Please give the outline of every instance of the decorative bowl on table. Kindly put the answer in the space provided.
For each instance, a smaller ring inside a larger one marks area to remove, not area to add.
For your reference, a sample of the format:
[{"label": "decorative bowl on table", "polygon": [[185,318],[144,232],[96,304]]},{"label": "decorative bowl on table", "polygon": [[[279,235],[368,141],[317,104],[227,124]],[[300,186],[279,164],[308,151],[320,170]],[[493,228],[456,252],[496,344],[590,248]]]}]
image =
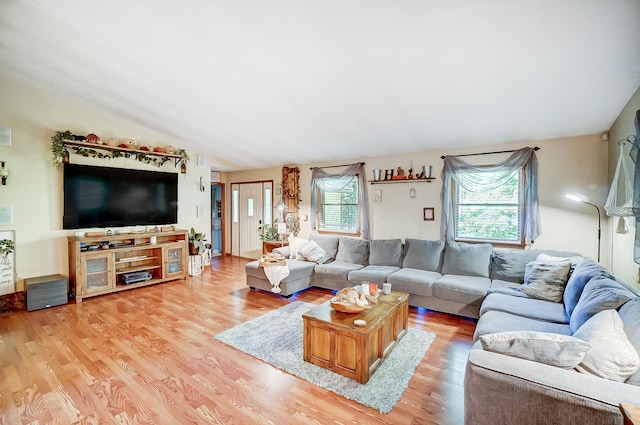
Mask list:
[{"label": "decorative bowl on table", "polygon": [[373,297],[362,293],[355,288],[344,288],[339,291],[336,294],[329,302],[332,308],[337,311],[349,313],[358,313],[370,308],[371,308],[371,304],[377,303],[377,297]]}]

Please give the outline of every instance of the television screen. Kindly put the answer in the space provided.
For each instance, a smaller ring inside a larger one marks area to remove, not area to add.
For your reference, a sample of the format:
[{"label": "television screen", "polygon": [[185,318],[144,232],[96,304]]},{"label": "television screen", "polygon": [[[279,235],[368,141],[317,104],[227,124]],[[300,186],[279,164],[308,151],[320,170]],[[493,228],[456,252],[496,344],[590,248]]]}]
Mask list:
[{"label": "television screen", "polygon": [[158,225],[173,224],[177,223],[178,179],[177,173],[173,173],[79,165],[66,163],[64,167],[64,200],[63,229],[77,229],[95,227],[114,227],[144,225]]}]

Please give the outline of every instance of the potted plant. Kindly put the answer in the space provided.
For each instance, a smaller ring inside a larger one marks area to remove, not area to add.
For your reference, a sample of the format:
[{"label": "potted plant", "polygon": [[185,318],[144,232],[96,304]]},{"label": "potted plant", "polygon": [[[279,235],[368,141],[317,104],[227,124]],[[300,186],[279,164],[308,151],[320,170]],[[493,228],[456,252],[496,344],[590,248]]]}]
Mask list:
[{"label": "potted plant", "polygon": [[263,232],[260,238],[262,242],[269,241],[275,241],[279,240],[278,227],[278,219],[275,219],[271,225],[265,224],[262,228]]},{"label": "potted plant", "polygon": [[186,173],[186,166],[189,161],[189,157],[185,149],[179,149],[176,153],[182,156],[180,160],[181,166],[181,173]]},{"label": "potted plant", "polygon": [[204,242],[206,241],[204,233],[196,232],[192,226],[188,235],[189,247],[189,251],[190,255],[198,255],[201,251],[205,251],[206,247]]},{"label": "potted plant", "polygon": [[286,218],[287,230],[289,234],[294,234],[292,235],[297,236],[299,232],[300,228],[300,222],[299,217],[298,217],[293,213],[289,213]]},{"label": "potted plant", "polygon": [[12,240],[7,239],[4,239],[0,240],[0,258],[2,258],[6,261],[8,254],[12,253],[13,252],[15,248],[14,243]]},{"label": "potted plant", "polygon": [[72,133],[68,130],[64,131],[56,131],[51,138],[51,142],[52,162],[56,167],[60,167],[63,163],[68,162],[69,158],[69,153],[65,147],[64,142],[65,139],[69,140],[73,137]]}]

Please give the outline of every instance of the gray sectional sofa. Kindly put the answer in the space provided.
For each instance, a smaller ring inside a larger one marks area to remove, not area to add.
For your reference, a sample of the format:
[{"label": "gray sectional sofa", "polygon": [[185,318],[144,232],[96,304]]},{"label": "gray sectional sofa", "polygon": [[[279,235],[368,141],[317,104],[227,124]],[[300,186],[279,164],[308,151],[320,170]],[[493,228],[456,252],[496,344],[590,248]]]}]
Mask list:
[{"label": "gray sectional sofa", "polygon": [[[468,244],[414,239],[365,241],[352,238],[311,235],[312,239],[328,254],[329,260],[320,264],[300,259],[286,259],[291,273],[281,284],[282,295],[287,296],[311,286],[339,289],[366,281],[378,283],[390,282],[395,290],[409,293],[411,305],[478,319],[465,374],[465,425],[500,424],[623,424],[618,403],[640,404],[640,294],[638,289],[619,281],[604,267],[592,260],[569,252],[541,250],[495,250],[488,244]],[[272,290],[257,261],[246,265],[247,283],[252,288]],[[279,252],[288,257],[291,249],[285,247]]]},{"label": "gray sectional sofa", "polygon": [[[281,296],[288,296],[312,286],[337,290],[366,281],[378,284],[381,289],[383,282],[391,283],[394,290],[409,293],[409,305],[478,319],[482,302],[490,289],[516,287],[523,282],[525,262],[535,259],[541,252],[551,255],[578,255],[573,253],[536,250],[518,251],[524,253],[515,260],[510,256],[509,251],[494,251],[491,244],[471,244],[407,238],[404,242],[400,239],[364,240],[355,238],[312,234],[308,240],[314,241],[330,258],[321,264],[306,260],[289,258],[292,247],[286,246],[275,250],[286,257],[290,274],[280,284]],[[247,285],[254,289],[270,291],[272,287],[257,260],[246,264]]]},{"label": "gray sectional sofa", "polygon": [[591,259],[586,258],[576,263],[565,284],[560,301],[556,302],[532,297],[521,291],[512,289],[490,290],[482,304],[474,338],[475,342],[468,359],[465,377],[465,424],[623,424],[618,403],[640,404],[640,357],[640,295],[637,289],[615,279],[608,270]]}]

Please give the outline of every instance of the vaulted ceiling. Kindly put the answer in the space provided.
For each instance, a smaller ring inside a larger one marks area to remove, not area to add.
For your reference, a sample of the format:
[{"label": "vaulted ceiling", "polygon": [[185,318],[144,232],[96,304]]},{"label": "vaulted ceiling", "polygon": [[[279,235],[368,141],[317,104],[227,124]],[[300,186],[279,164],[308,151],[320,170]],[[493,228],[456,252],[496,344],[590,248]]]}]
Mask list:
[{"label": "vaulted ceiling", "polygon": [[640,0],[454,0],[321,0],[192,0],[170,1],[114,0],[1,0],[0,5],[0,71],[120,113],[187,142],[199,151],[229,161],[225,169],[244,169],[364,157],[598,133],[607,130],[640,84]]}]

